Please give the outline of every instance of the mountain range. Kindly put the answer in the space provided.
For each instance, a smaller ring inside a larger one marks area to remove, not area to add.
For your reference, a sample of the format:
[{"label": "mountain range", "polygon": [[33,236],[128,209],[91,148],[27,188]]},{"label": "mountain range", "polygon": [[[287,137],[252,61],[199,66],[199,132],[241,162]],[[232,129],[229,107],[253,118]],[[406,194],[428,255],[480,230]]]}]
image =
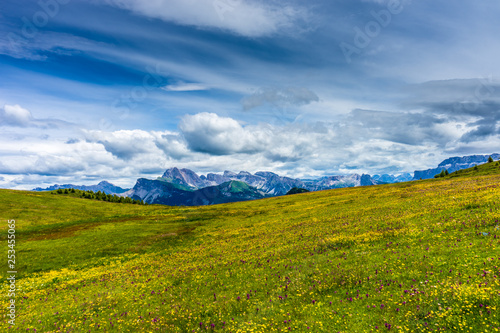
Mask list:
[{"label": "mountain range", "polygon": [[286,177],[282,177],[272,172],[258,172],[254,174],[244,171],[242,171],[237,174],[230,171],[225,171],[221,174],[210,173],[205,176],[199,176],[194,172],[188,169],[179,169],[174,167],[166,171],[160,179],[169,182],[192,189],[198,189],[210,186],[217,186],[230,181],[240,181],[258,189],[269,195],[284,195],[293,187],[303,187],[304,183],[300,180]]},{"label": "mountain range", "polygon": [[86,191],[91,191],[96,192],[100,191],[109,194],[121,194],[131,189],[125,189],[114,185],[106,181],[102,181],[96,185],[80,185],[68,184],[60,185],[56,184],[46,188],[42,188],[38,187],[32,190],[35,191],[49,191],[61,189],[68,189],[72,188],[81,190]]},{"label": "mountain range", "polygon": [[[305,180],[283,177],[271,172],[258,172],[254,174],[244,171],[237,173],[225,171],[221,174],[210,173],[205,176],[199,176],[190,169],[179,169],[174,167],[169,169],[160,177],[155,180],[139,179],[133,188],[123,194],[137,200],[142,200],[147,203],[157,203],[173,205],[197,205],[200,201],[206,204],[246,200],[285,195],[291,188],[301,188],[314,191],[338,188],[373,185],[380,184],[369,175],[352,175],[324,177],[313,180]],[[235,185],[240,191],[234,192]]]},{"label": "mountain range", "polygon": [[500,159],[500,153],[490,155],[477,155],[449,158],[440,163],[437,168],[415,171],[413,177],[409,172],[397,176],[388,174],[371,176],[366,174],[358,174],[331,176],[314,179],[298,179],[280,176],[272,172],[265,172],[261,171],[254,174],[244,171],[237,173],[225,170],[222,174],[210,173],[201,176],[188,169],[179,169],[175,167],[166,170],[162,176],[154,180],[139,178],[132,189],[124,189],[104,181],[96,185],[89,186],[68,184],[64,185],[56,185],[43,189],[38,187],[33,191],[40,191],[70,188],[97,191],[125,196],[151,204],[160,204],[176,206],[181,205],[191,206],[196,205],[205,205],[259,199],[267,197],[284,195],[293,188],[315,191],[339,188],[365,186],[432,178],[446,168],[450,172],[471,167],[475,165],[487,162],[489,156],[496,160]]}]

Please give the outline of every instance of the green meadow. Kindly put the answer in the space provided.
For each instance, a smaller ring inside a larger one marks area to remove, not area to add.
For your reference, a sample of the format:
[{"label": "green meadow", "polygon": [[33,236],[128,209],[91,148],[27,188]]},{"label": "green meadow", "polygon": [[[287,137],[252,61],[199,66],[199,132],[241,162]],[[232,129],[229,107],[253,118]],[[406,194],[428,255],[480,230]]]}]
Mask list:
[{"label": "green meadow", "polygon": [[[436,179],[395,184],[314,192],[244,202],[198,207],[174,207],[98,201],[69,194],[0,190],[1,251],[2,303],[0,311],[2,332],[366,332],[500,332],[500,164],[493,162]],[[16,300],[15,326],[8,323],[8,286],[7,282],[8,220],[15,220]]]}]

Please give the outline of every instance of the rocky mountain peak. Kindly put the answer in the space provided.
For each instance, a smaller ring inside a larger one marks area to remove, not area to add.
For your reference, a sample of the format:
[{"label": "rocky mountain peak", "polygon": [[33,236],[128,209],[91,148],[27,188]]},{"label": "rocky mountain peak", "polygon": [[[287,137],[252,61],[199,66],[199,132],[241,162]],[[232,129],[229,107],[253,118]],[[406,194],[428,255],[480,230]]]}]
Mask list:
[{"label": "rocky mountain peak", "polygon": [[226,177],[233,177],[237,176],[237,174],[233,172],[229,171],[228,172],[227,170],[223,172],[223,176]]},{"label": "rocky mountain peak", "polygon": [[174,168],[167,169],[161,178],[165,179],[165,180],[176,184],[190,187],[195,188],[204,187],[207,185],[205,181],[198,176],[195,172],[189,169],[179,169],[176,167],[172,167]]}]

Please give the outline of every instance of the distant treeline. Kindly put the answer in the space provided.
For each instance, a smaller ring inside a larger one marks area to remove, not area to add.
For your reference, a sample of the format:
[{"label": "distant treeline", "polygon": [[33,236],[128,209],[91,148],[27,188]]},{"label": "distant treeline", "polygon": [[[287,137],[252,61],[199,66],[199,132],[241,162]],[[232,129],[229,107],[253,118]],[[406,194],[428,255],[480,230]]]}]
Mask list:
[{"label": "distant treeline", "polygon": [[86,191],[79,190],[72,188],[70,189],[59,189],[50,193],[55,194],[64,194],[77,196],[82,198],[119,203],[134,204],[141,205],[145,205],[144,201],[140,200],[135,200],[128,197],[122,197],[115,195],[107,194],[103,192],[99,191],[98,192],[94,192],[90,190]]}]

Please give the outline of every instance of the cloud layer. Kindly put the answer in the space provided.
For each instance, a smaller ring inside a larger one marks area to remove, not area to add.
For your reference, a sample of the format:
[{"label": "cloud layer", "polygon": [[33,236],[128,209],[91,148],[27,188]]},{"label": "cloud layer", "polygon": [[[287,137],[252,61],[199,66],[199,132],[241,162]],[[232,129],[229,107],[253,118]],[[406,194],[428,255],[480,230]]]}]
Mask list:
[{"label": "cloud layer", "polygon": [[[73,177],[73,181],[91,182],[97,179],[107,179],[129,187],[135,178],[160,175],[163,169],[174,166],[191,168],[199,172],[214,172],[226,170],[247,170],[253,172],[267,170],[295,177],[309,177],[345,173],[391,173],[407,172],[432,166],[452,153],[467,153],[474,146],[476,153],[491,153],[491,143],[500,144],[497,123],[487,121],[487,115],[496,115],[496,111],[487,112],[482,110],[483,102],[477,108],[485,118],[478,117],[475,113],[446,118],[434,114],[427,109],[417,112],[397,112],[356,109],[335,121],[319,121],[314,123],[296,122],[277,126],[266,123],[248,124],[232,118],[206,112],[183,116],[180,120],[176,131],[118,130],[114,131],[98,130],[82,130],[80,139],[61,139],[69,134],[61,133],[61,138],[37,139],[37,131],[25,132],[22,136],[8,135],[1,139],[2,147],[17,147],[2,149],[1,154],[5,157],[0,167],[4,186],[17,186],[18,182],[28,187]],[[19,106],[5,106],[2,117],[8,120],[11,128],[27,128],[34,120],[30,112]],[[420,156],[416,160],[407,156]],[[487,137],[489,144],[484,144]]]},{"label": "cloud layer", "polygon": [[178,24],[198,27],[208,29],[218,29],[243,36],[254,37],[259,37],[277,33],[281,30],[291,28],[294,24],[304,13],[290,5],[279,5],[269,2],[234,0],[160,0],[147,2],[139,0],[108,0],[107,3],[149,17],[157,18]]},{"label": "cloud layer", "polygon": [[242,100],[243,109],[246,111],[268,104],[280,108],[293,107],[306,105],[315,102],[319,102],[319,97],[309,89],[301,87],[288,87],[286,88],[261,88],[256,92]]}]

